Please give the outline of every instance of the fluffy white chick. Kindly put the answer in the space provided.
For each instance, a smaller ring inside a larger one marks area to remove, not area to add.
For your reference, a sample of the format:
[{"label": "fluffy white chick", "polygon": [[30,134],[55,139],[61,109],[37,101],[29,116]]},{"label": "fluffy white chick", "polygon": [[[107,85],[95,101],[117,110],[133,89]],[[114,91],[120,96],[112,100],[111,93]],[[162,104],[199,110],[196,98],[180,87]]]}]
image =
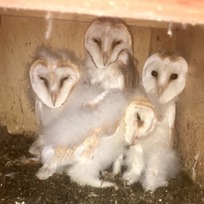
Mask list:
[{"label": "fluffy white chick", "polygon": [[[40,126],[44,126],[51,122],[55,118],[57,118],[59,113],[64,109],[67,99],[69,95],[79,81],[81,74],[81,67],[80,60],[71,51],[65,50],[54,50],[50,48],[41,47],[36,50],[36,52],[34,61],[31,66],[29,74],[30,76],[30,81],[33,91],[35,94],[35,112]],[[37,156],[39,156],[42,143],[38,138],[30,147],[29,152]]]},{"label": "fluffy white chick", "polygon": [[92,85],[98,83],[106,90],[114,88],[123,89],[131,89],[136,87],[138,80],[139,75],[136,66],[136,61],[134,58],[133,53],[132,38],[130,33],[127,27],[124,22],[120,19],[102,18],[96,18],[89,26],[86,32],[85,37],[85,42],[86,56],[84,62],[86,68],[89,76],[89,80]]},{"label": "fluffy white chick", "polygon": [[159,52],[150,56],[145,63],[143,70],[142,77],[142,83],[146,92],[148,96],[156,107],[158,112],[162,118],[168,120],[169,126],[168,131],[170,131],[169,136],[172,141],[172,131],[174,127],[176,112],[176,105],[175,105],[178,95],[184,90],[186,83],[186,78],[188,69],[188,65],[185,59],[177,54],[165,52]]},{"label": "fluffy white chick", "polygon": [[59,108],[65,104],[68,97],[73,88],[75,87],[79,80],[81,75],[81,67],[80,60],[75,56],[73,52],[66,50],[54,50],[50,48],[41,47],[37,49],[35,59],[30,68],[30,81],[35,97],[36,103],[35,108],[36,114],[38,118],[41,125],[45,125],[51,121],[63,108]]},{"label": "fluffy white chick", "polygon": [[[55,120],[51,123],[43,128],[41,132],[40,137],[43,142],[44,150],[42,154],[42,161],[45,167],[50,162],[50,158],[55,150],[56,149],[71,149],[76,147],[83,143],[86,139],[88,137],[94,134],[97,134],[99,138],[102,135],[110,135],[114,133],[117,126],[119,120],[127,104],[128,100],[125,95],[121,91],[117,89],[113,89],[105,95],[103,99],[98,104],[92,103],[93,99],[97,98],[101,93],[101,88],[97,86],[91,85],[87,85],[82,83],[76,87],[76,89],[72,93],[69,98],[67,109],[60,114],[57,120]],[[38,177],[42,179],[49,177],[46,171],[39,171],[42,173],[38,173]],[[60,156],[59,158],[59,164],[60,162]],[[56,163],[57,167],[59,165]],[[56,171],[56,168],[53,170]]]},{"label": "fluffy white chick", "polygon": [[[81,185],[89,185],[95,187],[106,187],[113,186],[114,184],[106,181],[102,181],[99,177],[100,171],[102,171],[111,165],[119,155],[123,153],[127,145],[131,145],[135,143],[137,139],[151,131],[156,121],[155,113],[153,108],[146,104],[142,104],[140,99],[135,99],[127,106],[128,102],[120,92],[111,90],[103,100],[102,106],[98,105],[97,110],[97,117],[105,119],[106,126],[101,126],[104,122],[100,124],[100,128],[93,129],[94,121],[90,120],[92,127],[92,131],[83,133],[87,136],[82,138],[77,145],[76,141],[68,140],[72,147],[67,146],[67,147],[49,145],[45,147],[43,155],[44,164],[37,174],[38,178],[45,179],[52,175],[60,167],[70,165],[67,169],[67,173],[71,178],[74,181]],[[103,110],[107,111],[111,109],[111,111],[103,118],[100,112]],[[113,130],[117,127],[116,131],[111,131],[110,133],[110,126],[114,126]],[[68,128],[66,138],[70,137],[71,131],[70,133]],[[92,110],[90,115],[94,115],[96,110]],[[110,99],[114,101],[114,105],[109,103]],[[120,114],[120,121],[118,121],[118,114]],[[108,123],[110,118],[112,124]],[[65,124],[69,126],[68,120]],[[116,123],[115,125],[113,122],[113,118]],[[134,127],[134,131],[132,131],[132,127]],[[108,103],[104,106],[107,101]],[[120,99],[120,102],[117,100]]]},{"label": "fluffy white chick", "polygon": [[177,173],[180,166],[178,160],[176,153],[169,144],[168,122],[161,121],[162,125],[157,124],[154,130],[144,137],[140,139],[136,145],[130,147],[126,154],[126,158],[125,163],[128,167],[126,171],[123,175],[123,177],[127,182],[130,185],[138,181],[140,181],[144,189],[147,191],[149,190],[154,191],[159,187],[164,186],[168,184],[168,179],[174,177]]}]

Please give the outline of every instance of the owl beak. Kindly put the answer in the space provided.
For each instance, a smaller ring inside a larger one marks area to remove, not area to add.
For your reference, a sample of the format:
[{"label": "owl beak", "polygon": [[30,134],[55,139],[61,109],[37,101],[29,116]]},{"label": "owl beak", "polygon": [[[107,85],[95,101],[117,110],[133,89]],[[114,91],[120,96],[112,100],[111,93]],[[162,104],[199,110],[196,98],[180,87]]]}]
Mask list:
[{"label": "owl beak", "polygon": [[51,91],[51,97],[53,105],[54,106],[55,106],[57,98],[57,92],[53,91],[52,93]]},{"label": "owl beak", "polygon": [[136,136],[135,130],[134,132],[130,131],[132,132],[126,132],[125,137],[125,139],[128,145],[133,146],[136,144],[137,144],[138,140],[138,136]]},{"label": "owl beak", "polygon": [[108,58],[108,54],[109,53],[105,52],[103,54],[103,65],[105,66],[107,64]]},{"label": "owl beak", "polygon": [[164,89],[165,88],[161,87],[158,89],[158,93],[160,97],[164,91]]},{"label": "owl beak", "polygon": [[132,141],[131,146],[132,146],[136,145],[138,141],[138,137],[134,137]]}]

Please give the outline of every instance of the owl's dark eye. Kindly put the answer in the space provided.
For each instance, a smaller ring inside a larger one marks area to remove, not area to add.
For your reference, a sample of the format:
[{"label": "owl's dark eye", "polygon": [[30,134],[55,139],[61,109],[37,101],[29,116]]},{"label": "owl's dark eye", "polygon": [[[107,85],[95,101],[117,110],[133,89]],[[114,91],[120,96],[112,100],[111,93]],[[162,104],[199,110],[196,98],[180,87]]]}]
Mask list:
[{"label": "owl's dark eye", "polygon": [[174,80],[178,78],[178,74],[175,73],[171,74],[170,79],[170,80]]},{"label": "owl's dark eye", "polygon": [[157,71],[153,70],[151,73],[152,76],[156,78],[158,75]]},{"label": "owl's dark eye", "polygon": [[114,40],[112,44],[112,50],[117,46],[122,43],[122,40]]},{"label": "owl's dark eye", "polygon": [[139,114],[137,112],[136,118],[137,116],[137,121],[138,127],[139,127],[143,126],[144,122],[144,120],[143,122]]},{"label": "owl's dark eye", "polygon": [[62,86],[63,86],[65,81],[68,80],[69,76],[65,76],[67,77],[63,77],[60,81],[60,83],[59,87],[62,88]]},{"label": "owl's dark eye", "polygon": [[136,117],[137,115],[137,120],[140,121],[141,121],[141,118],[139,114],[137,113]]},{"label": "owl's dark eye", "polygon": [[101,48],[101,44],[102,44],[100,39],[96,38],[93,38],[93,42],[97,44],[99,48]]},{"label": "owl's dark eye", "polygon": [[39,79],[43,81],[45,86],[48,88],[49,87],[49,83],[47,79],[45,77],[39,76]]}]

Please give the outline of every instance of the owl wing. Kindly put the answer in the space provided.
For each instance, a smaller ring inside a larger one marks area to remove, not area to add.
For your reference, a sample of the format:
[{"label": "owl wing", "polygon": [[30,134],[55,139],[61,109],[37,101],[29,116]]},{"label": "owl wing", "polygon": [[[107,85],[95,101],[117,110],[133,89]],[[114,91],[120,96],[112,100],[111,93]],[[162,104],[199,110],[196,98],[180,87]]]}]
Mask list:
[{"label": "owl wing", "polygon": [[123,61],[119,64],[119,68],[121,71],[124,77],[125,90],[126,89],[134,89],[137,85],[139,78],[139,73],[137,69],[137,60],[128,53],[127,54],[127,61],[125,64]]},{"label": "owl wing", "polygon": [[42,180],[46,179],[51,176],[55,173],[58,167],[66,166],[78,161],[84,161],[88,160],[89,161],[93,159],[95,152],[96,151],[100,141],[100,137],[99,135],[101,134],[102,128],[97,128],[99,129],[93,129],[84,140],[80,145],[70,148],[64,147],[59,145],[54,147],[50,146],[45,146],[43,149],[41,157],[42,159],[43,165],[37,173],[37,177]]},{"label": "owl wing", "polygon": [[103,101],[103,100],[106,96],[108,94],[109,90],[106,90],[104,91],[100,94],[97,96],[92,100],[85,105],[87,105],[93,107],[97,105],[98,104]]}]

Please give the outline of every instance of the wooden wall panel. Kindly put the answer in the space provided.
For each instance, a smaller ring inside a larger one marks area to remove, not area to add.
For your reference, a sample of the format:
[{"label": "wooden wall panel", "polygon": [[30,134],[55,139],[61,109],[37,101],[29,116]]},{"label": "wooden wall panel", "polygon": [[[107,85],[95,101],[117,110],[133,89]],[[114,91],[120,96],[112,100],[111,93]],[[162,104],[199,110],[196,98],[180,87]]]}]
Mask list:
[{"label": "wooden wall panel", "polygon": [[145,62],[149,54],[150,45],[151,37],[151,30],[150,28],[146,28],[130,27],[130,30],[132,34],[133,38],[133,45],[134,55],[138,62],[138,66],[137,67],[141,76],[142,69]]},{"label": "wooden wall panel", "polygon": [[177,39],[176,43],[177,49],[182,53],[189,63],[189,70],[186,87],[184,91],[181,95],[177,105],[177,121],[176,119],[179,152],[181,156],[181,160],[185,168],[193,179],[198,183],[202,184],[202,187],[204,187],[204,51],[203,53],[204,43],[203,39],[204,35],[204,30],[199,27],[190,27],[184,30],[180,30],[177,34]]},{"label": "wooden wall panel", "polygon": [[151,41],[150,50],[150,54],[163,50],[170,51],[175,51],[175,35],[173,32],[171,37],[168,33],[168,29],[161,29],[153,28],[151,34]]}]

